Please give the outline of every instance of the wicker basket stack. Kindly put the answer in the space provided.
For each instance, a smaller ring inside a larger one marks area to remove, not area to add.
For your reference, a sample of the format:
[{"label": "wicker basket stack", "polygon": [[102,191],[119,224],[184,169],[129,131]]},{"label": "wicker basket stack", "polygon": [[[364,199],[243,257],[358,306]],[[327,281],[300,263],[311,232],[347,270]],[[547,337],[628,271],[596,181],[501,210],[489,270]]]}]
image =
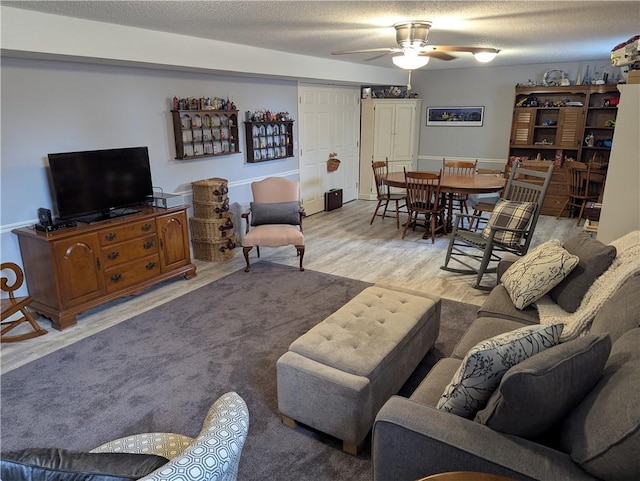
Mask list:
[{"label": "wicker basket stack", "polygon": [[192,182],[194,216],[189,219],[194,256],[196,259],[208,261],[223,261],[233,258],[236,242],[235,235],[233,231],[233,214],[229,212],[228,180],[220,178],[213,178]]}]

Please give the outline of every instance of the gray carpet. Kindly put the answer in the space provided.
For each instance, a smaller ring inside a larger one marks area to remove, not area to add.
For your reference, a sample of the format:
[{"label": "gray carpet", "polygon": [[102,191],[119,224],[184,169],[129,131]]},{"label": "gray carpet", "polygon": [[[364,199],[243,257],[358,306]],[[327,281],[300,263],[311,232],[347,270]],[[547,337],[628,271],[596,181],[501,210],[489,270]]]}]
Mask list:
[{"label": "gray carpet", "polygon": [[[251,273],[237,272],[1,376],[1,449],[7,450],[31,447],[59,447],[86,451],[104,442],[129,434],[158,431],[196,435],[208,408],[219,395],[232,390],[238,392],[247,402],[250,412],[250,428],[239,469],[239,480],[370,480],[371,476],[369,444],[359,457],[343,454],[340,441],[303,427],[292,430],[281,424],[277,412],[275,363],[291,342],[367,287],[368,283],[266,262],[253,264]],[[442,307],[442,327],[436,347],[429,353],[401,391],[404,396],[410,394],[437,359],[450,354],[455,344],[475,316],[477,307],[445,300]]]}]

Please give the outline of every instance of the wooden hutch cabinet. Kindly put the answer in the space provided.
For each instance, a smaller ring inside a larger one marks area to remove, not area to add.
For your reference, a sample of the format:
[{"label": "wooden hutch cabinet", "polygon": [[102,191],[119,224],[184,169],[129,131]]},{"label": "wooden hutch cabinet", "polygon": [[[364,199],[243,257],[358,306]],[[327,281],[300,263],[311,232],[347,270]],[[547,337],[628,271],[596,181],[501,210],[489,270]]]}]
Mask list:
[{"label": "wooden hutch cabinet", "polygon": [[[555,166],[553,178],[542,209],[543,215],[556,215],[567,198],[564,161],[568,159],[592,164],[592,171],[596,171],[596,176],[604,185],[615,124],[619,94],[617,86],[613,84],[589,85],[544,87],[516,87],[509,150],[509,165],[516,159],[530,168],[546,170],[549,162],[554,162]],[[569,211],[565,210],[563,214],[568,215]]]},{"label": "wooden hutch cabinet", "polygon": [[92,224],[78,224],[78,226],[48,233],[40,232],[32,228],[23,228],[12,231],[18,236],[28,289],[33,301],[30,307],[40,314],[51,319],[56,329],[63,329],[74,325],[78,314],[120,297],[135,294],[159,282],[181,275],[187,278],[195,276],[196,266],[191,264],[186,207],[164,209],[141,207],[141,213]]}]

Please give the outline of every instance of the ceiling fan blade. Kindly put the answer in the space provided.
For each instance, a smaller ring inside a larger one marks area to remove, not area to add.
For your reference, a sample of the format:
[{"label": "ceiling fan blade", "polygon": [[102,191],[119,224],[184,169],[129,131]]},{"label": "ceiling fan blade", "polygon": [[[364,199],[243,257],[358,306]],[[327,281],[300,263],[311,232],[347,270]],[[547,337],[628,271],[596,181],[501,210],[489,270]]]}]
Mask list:
[{"label": "ceiling fan blade", "polygon": [[357,50],[347,51],[342,51],[332,52],[332,55],[356,54],[362,53],[383,52],[387,53],[388,52],[395,52],[400,51],[403,49],[395,48],[390,48],[377,48]]},{"label": "ceiling fan blade", "polygon": [[456,57],[451,55],[444,52],[436,51],[422,51],[417,55],[421,56],[425,56],[438,59],[441,60],[448,61],[456,59]]},{"label": "ceiling fan blade", "polygon": [[394,53],[389,51],[390,52],[385,52],[379,55],[377,55],[373,57],[365,59],[365,61],[372,61],[383,57],[391,53]]},{"label": "ceiling fan blade", "polygon": [[422,50],[427,52],[431,51],[448,52],[465,52],[473,54],[483,52],[499,53],[501,51],[499,49],[484,47],[476,47],[456,46],[434,45],[426,45]]}]

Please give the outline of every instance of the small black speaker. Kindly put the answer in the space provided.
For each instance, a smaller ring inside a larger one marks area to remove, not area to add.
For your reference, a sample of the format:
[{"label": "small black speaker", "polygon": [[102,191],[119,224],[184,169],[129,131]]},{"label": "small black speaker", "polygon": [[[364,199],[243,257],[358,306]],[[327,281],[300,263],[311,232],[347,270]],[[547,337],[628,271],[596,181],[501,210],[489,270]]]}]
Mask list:
[{"label": "small black speaker", "polygon": [[53,224],[53,220],[52,217],[51,212],[49,209],[43,208],[39,208],[38,211],[38,215],[39,223],[43,226],[49,226]]}]

